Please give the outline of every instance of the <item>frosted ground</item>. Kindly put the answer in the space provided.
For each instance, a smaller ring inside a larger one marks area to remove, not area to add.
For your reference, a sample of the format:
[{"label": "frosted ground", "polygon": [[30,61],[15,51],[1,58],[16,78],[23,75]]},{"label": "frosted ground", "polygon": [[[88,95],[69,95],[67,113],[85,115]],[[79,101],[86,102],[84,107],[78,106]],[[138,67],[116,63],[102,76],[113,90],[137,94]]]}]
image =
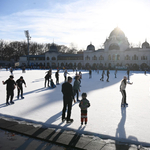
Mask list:
[{"label": "frosted ground", "polygon": [[[61,86],[64,81],[63,72],[61,69],[60,74],[60,84],[54,89],[44,87],[44,78],[46,70],[27,70],[25,74],[20,70],[16,70],[18,71],[14,71],[14,80],[16,80],[21,76],[23,76],[27,84],[26,89],[24,86],[24,95],[25,99],[16,99],[17,92],[16,88],[14,92],[15,94],[14,99],[15,105],[5,106],[6,98],[6,86],[1,83],[0,86],[0,115],[23,120],[27,120],[31,122],[41,123],[47,127],[54,127],[62,129],[73,130],[83,133],[91,133],[102,138],[108,138],[120,140],[125,142],[127,141],[131,141],[135,143],[141,142],[139,143],[150,146],[150,81],[150,74],[144,75],[144,72],[130,71],[130,82],[133,82],[133,85],[127,85],[126,91],[127,93],[127,101],[129,105],[127,108],[121,108],[120,105],[122,96],[119,90],[120,83],[124,75],[126,75],[126,71],[118,71],[116,79],[114,75],[114,70],[110,71],[110,82],[106,82],[106,75],[104,82],[100,81],[102,71],[99,72],[99,74],[96,72],[92,72],[92,77],[93,78],[89,79],[89,75],[87,71],[82,70],[83,77],[81,85],[80,100],[82,92],[87,92],[88,98],[92,106],[88,110],[88,121],[87,125],[80,126],[80,114],[79,103],[73,104],[71,117],[75,121],[70,125],[61,122],[61,113],[63,105],[61,89]],[[0,70],[0,82],[9,78],[10,72],[5,70]],[[73,74],[72,70],[68,70],[71,77],[75,77],[75,71]],[[55,74],[56,70],[53,70],[52,78],[53,78],[55,82]]]}]

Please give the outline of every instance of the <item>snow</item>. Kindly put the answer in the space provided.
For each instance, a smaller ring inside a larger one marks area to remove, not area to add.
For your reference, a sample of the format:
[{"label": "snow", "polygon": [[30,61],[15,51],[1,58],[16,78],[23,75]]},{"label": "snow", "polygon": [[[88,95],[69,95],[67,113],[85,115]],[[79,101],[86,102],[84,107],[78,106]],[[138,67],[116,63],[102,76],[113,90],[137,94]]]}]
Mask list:
[{"label": "snow", "polygon": [[[74,130],[78,132],[85,133],[91,133],[95,135],[99,136],[103,138],[110,138],[122,141],[131,141],[136,143],[140,142],[146,145],[149,145],[150,133],[149,129],[150,125],[150,74],[145,75],[144,72],[136,71],[130,71],[130,82],[133,82],[132,86],[128,84],[126,88],[127,98],[127,103],[130,105],[126,108],[120,108],[122,96],[119,89],[121,81],[124,75],[126,75],[126,71],[118,71],[116,79],[113,70],[110,71],[110,82],[106,82],[106,75],[104,78],[104,82],[100,81],[102,71],[98,73],[94,71],[92,73],[92,77],[93,78],[89,79],[88,71],[81,70],[82,73],[81,90],[79,99],[81,99],[81,94],[86,91],[87,95],[87,99],[90,101],[91,105],[88,109],[88,121],[87,125],[80,130],[80,112],[79,103],[73,104],[71,118],[75,119],[72,124],[68,125],[64,122],[64,123],[61,122],[61,118],[63,103],[61,90],[61,86],[64,81],[63,71],[61,70],[59,74],[60,76],[60,85],[53,89],[44,87],[44,78],[46,70],[26,70],[26,73],[24,73],[20,70],[14,70],[14,80],[16,80],[22,76],[23,76],[27,84],[26,89],[23,84],[24,91],[24,95],[25,99],[16,99],[17,92],[16,88],[14,92],[15,94],[14,99],[15,105],[5,106],[6,100],[6,86],[0,83],[0,115],[8,116],[12,118],[19,118],[22,120],[29,120],[32,122],[39,122],[43,124],[47,127],[52,127],[52,126],[69,130]],[[4,81],[9,78],[10,72],[3,69],[4,70],[0,70],[0,80]],[[75,75],[72,70],[68,70],[69,76],[74,77]],[[55,74],[56,70],[53,70],[52,77],[55,83]],[[72,83],[73,85],[74,79]]]}]

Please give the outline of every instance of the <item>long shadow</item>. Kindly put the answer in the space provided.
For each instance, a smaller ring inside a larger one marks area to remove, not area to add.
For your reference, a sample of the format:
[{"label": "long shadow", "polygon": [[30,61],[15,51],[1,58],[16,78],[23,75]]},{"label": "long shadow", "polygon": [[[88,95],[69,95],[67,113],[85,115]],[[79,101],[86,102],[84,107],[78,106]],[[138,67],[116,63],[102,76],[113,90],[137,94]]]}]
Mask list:
[{"label": "long shadow", "polygon": [[[127,138],[126,135],[125,127],[126,117],[126,107],[122,107],[121,110],[122,117],[118,125],[118,128],[116,130],[116,137],[117,137],[116,143],[115,147],[116,145],[116,150],[121,150],[119,149],[124,150],[128,150],[130,149],[130,145],[131,141],[133,141],[137,143],[137,141],[138,141],[136,137],[132,136],[130,136]],[[124,142],[124,139],[128,139],[129,143],[128,145],[122,145],[124,144],[123,140]],[[117,140],[121,141],[120,140],[122,141],[120,142],[117,141]]]}]

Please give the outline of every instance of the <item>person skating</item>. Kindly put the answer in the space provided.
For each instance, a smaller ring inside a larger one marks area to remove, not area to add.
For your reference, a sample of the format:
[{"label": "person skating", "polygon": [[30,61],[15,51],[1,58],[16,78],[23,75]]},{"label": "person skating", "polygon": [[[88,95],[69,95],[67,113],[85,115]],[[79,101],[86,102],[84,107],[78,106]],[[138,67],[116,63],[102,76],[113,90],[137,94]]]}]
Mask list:
[{"label": "person skating", "polygon": [[74,85],[73,84],[74,97],[77,93],[77,101],[80,101],[78,97],[79,97],[80,87],[80,83],[79,78],[80,78],[78,74],[75,78]]},{"label": "person skating", "polygon": [[[72,102],[74,98],[72,84],[71,86],[72,79],[69,75],[68,80],[68,81],[63,83],[62,86],[62,90],[61,90],[63,94],[63,104],[62,117],[62,121],[63,123],[66,119],[67,123],[72,123],[73,121],[74,120],[70,118],[71,116]],[[67,107],[68,109],[67,114],[67,118],[65,117],[66,109]],[[75,100],[74,101],[75,103]]]},{"label": "person skating", "polygon": [[67,74],[70,74],[67,72],[67,68],[64,72],[64,78],[66,83],[67,78]]},{"label": "person skating", "polygon": [[102,76],[100,80],[103,81],[104,81],[105,70],[103,68],[102,75]]},{"label": "person skating", "polygon": [[59,84],[59,70],[57,70],[55,74],[56,80],[56,85]]},{"label": "person skating", "polygon": [[88,100],[86,99],[87,95],[86,93],[82,93],[82,99],[79,104],[79,106],[81,109],[81,124],[82,126],[84,121],[86,126],[87,123],[87,108],[90,107],[90,104]]},{"label": "person skating", "polygon": [[115,74],[115,78],[118,78],[116,77],[117,73],[117,69],[115,69],[115,73],[113,74]]},{"label": "person skating", "polygon": [[128,81],[128,83],[130,79],[129,78],[130,70],[128,69],[127,71]]},{"label": "person skating", "polygon": [[92,71],[93,70],[89,69],[89,78],[93,77],[92,76]]},{"label": "person skating", "polygon": [[105,81],[109,82],[109,75],[110,73],[108,68],[107,73],[107,80]]},{"label": "person skating", "polygon": [[[14,78],[11,74],[9,78],[9,80],[8,78],[5,82],[3,81],[1,82],[5,85],[6,83],[6,89],[7,93],[6,100],[6,105],[9,105],[11,103],[12,104],[14,104],[13,100],[14,94],[14,90],[16,86],[16,82],[12,79]],[[10,99],[10,103],[9,102],[9,97]]]},{"label": "person skating", "polygon": [[21,92],[21,98],[23,99],[24,98],[23,95],[23,89],[22,84],[24,84],[26,88],[26,83],[22,76],[16,81],[18,92],[17,97],[19,100],[20,90]]},{"label": "person skating", "polygon": [[13,75],[13,68],[11,67],[9,68],[11,75]]},{"label": "person skating", "polygon": [[46,75],[45,76],[45,88],[46,86],[46,81],[47,83],[48,88],[49,86],[49,79],[51,79],[51,72],[48,71]]},{"label": "person skating", "polygon": [[126,93],[125,88],[126,90],[126,84],[134,84],[132,83],[127,82],[127,78],[125,75],[122,81],[121,80],[120,91],[122,95],[122,99],[121,106],[122,107],[128,106],[128,103],[126,101]]}]

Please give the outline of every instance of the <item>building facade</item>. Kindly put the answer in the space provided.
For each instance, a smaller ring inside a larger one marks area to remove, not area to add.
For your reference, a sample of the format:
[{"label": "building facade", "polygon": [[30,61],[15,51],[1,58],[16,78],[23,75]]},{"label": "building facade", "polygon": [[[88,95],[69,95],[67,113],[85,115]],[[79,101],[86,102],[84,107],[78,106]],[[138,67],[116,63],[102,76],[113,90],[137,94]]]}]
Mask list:
[{"label": "building facade", "polygon": [[[129,67],[135,70],[141,70],[146,69],[150,67],[150,46],[148,42],[146,40],[142,45],[142,47],[134,48],[130,47],[128,40],[125,35],[123,31],[116,27],[110,34],[109,36],[104,43],[104,48],[102,49],[95,50],[95,48],[93,44],[88,45],[86,50],[81,54],[67,54],[59,53],[57,49],[57,46],[53,43],[50,47],[49,51],[48,51],[43,55],[30,55],[29,58],[30,65],[32,66],[36,65],[41,66],[49,66],[53,68],[57,68],[58,67],[60,68],[65,66],[66,67],[71,68],[75,67],[82,68],[91,68],[95,69],[110,68],[110,69],[116,67],[124,68]],[[20,66],[23,66],[28,64],[27,57],[28,56],[21,56],[19,62]]]}]

